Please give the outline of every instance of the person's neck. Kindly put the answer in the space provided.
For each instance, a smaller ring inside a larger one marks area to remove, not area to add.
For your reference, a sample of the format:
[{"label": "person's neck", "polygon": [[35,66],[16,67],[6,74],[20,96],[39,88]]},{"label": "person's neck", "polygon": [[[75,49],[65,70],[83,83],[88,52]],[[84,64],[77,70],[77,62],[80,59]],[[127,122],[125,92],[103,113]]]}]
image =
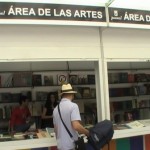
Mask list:
[{"label": "person's neck", "polygon": [[71,101],[72,101],[71,97],[69,96],[65,96],[67,97],[62,97],[67,99]]}]

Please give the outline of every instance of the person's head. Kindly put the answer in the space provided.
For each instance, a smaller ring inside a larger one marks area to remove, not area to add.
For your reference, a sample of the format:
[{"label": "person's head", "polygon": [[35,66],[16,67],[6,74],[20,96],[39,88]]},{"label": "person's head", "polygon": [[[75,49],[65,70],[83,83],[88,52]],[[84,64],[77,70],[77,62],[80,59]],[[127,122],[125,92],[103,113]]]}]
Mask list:
[{"label": "person's head", "polygon": [[77,92],[73,90],[72,86],[69,84],[64,84],[62,85],[61,94],[62,99],[63,98],[67,98],[71,100],[75,99],[74,98],[74,94],[77,93]]},{"label": "person's head", "polygon": [[47,96],[46,106],[47,104],[47,106],[51,106],[53,104],[55,107],[57,104],[57,96],[55,92],[49,92]]},{"label": "person's head", "polygon": [[28,107],[28,97],[23,95],[21,95],[20,98],[19,102],[20,106],[26,107],[27,105]]}]

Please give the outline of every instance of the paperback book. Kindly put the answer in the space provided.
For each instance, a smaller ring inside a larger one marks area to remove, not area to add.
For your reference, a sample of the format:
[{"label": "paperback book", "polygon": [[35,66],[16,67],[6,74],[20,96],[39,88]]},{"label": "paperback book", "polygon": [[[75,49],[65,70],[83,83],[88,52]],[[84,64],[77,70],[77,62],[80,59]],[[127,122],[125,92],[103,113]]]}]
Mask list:
[{"label": "paperback book", "polygon": [[125,125],[130,128],[134,129],[135,128],[139,128],[144,127],[144,124],[140,123],[142,122],[137,121],[134,121],[130,122],[125,124]]}]

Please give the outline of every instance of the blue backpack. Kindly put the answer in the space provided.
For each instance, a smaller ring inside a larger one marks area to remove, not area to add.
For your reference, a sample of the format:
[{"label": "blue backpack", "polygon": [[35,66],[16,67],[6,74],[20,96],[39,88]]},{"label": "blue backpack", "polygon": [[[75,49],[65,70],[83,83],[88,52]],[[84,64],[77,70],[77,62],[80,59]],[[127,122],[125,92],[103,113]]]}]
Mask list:
[{"label": "blue backpack", "polygon": [[90,144],[91,144],[94,149],[95,150],[99,150],[105,146],[107,143],[108,145],[108,150],[109,148],[109,143],[113,136],[114,132],[113,125],[111,121],[109,120],[106,120],[99,122],[93,127],[89,129],[89,135],[88,140]]}]

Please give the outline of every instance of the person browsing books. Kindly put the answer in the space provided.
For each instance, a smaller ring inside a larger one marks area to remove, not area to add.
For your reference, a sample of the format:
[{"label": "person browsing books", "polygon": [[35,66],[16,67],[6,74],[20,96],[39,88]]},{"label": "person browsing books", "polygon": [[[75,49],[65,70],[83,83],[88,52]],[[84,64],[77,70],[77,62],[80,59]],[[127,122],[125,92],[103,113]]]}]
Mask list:
[{"label": "person browsing books", "polygon": [[47,97],[47,99],[44,107],[43,110],[41,118],[42,118],[41,124],[41,128],[45,128],[48,127],[52,128],[54,127],[53,122],[53,111],[57,104],[57,102],[56,93],[54,92],[50,92]]},{"label": "person browsing books", "polygon": [[83,134],[84,134],[87,136],[89,135],[89,131],[83,127],[81,123],[80,124],[81,119],[79,109],[77,104],[72,102],[72,101],[74,98],[74,94],[77,93],[77,92],[73,90],[71,85],[69,84],[64,84],[62,85],[61,96],[61,100],[59,104],[59,106],[62,118],[67,127],[73,136],[73,138],[70,137],[63,124],[58,111],[58,104],[55,108],[53,112],[54,132],[55,130],[57,142],[57,146],[58,150],[74,150],[75,146],[74,141],[76,141],[78,138],[78,133]]},{"label": "person browsing books", "polygon": [[28,107],[28,100],[27,96],[25,96],[21,95],[20,97],[19,104],[21,104],[17,107],[13,109],[10,121],[10,124],[11,132],[23,132],[27,131],[34,122],[31,118],[31,114]]}]

